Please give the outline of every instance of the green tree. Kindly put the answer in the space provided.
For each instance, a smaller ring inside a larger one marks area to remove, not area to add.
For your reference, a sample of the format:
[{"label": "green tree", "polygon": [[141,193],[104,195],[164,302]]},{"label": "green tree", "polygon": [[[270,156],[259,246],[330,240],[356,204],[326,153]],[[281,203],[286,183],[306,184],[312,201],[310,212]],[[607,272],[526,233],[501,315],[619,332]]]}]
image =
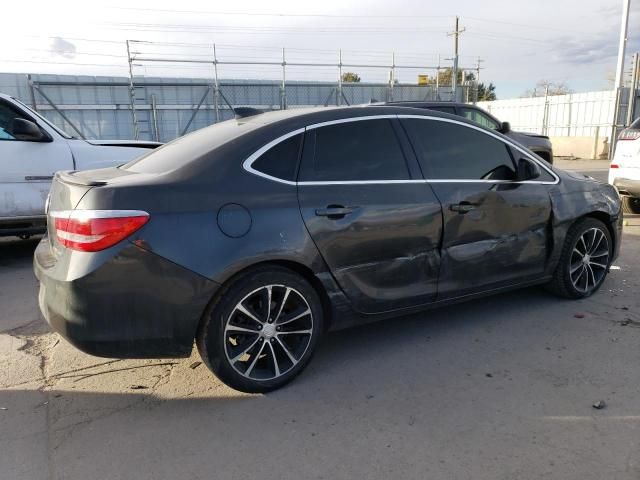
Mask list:
[{"label": "green tree", "polygon": [[[452,84],[453,70],[451,67],[448,67],[443,69],[438,72],[438,82],[440,86],[447,86]],[[475,76],[472,72],[467,72],[464,76],[464,81],[475,81]],[[463,82],[463,70],[458,70],[457,75],[457,82],[460,86]],[[437,79],[429,77],[429,83],[435,85]]]},{"label": "green tree", "polygon": [[495,85],[491,82],[487,85],[481,82],[482,83],[478,83],[477,88],[478,101],[489,101],[496,100]]},{"label": "green tree", "polygon": [[356,73],[352,72],[344,72],[342,75],[342,82],[347,83],[357,83],[361,81],[361,80],[360,76]]}]

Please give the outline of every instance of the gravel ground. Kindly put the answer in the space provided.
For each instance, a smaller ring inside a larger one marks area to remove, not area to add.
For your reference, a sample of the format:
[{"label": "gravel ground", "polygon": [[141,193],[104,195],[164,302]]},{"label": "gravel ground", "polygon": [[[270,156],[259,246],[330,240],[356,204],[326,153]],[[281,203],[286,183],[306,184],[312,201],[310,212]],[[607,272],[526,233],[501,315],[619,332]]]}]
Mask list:
[{"label": "gravel ground", "polygon": [[[326,338],[309,368],[291,386],[267,395],[245,395],[229,389],[208,373],[195,352],[190,358],[175,360],[114,360],[91,357],[77,351],[49,330],[37,311],[36,283],[30,267],[35,241],[3,240],[0,248],[0,478],[9,480],[108,479],[382,479],[397,478],[408,479],[640,479],[640,302],[639,295],[640,217],[630,217],[623,239],[623,252],[602,289],[591,298],[579,301],[562,300],[532,288],[331,334]],[[591,406],[600,400],[606,403],[602,410]]]}]

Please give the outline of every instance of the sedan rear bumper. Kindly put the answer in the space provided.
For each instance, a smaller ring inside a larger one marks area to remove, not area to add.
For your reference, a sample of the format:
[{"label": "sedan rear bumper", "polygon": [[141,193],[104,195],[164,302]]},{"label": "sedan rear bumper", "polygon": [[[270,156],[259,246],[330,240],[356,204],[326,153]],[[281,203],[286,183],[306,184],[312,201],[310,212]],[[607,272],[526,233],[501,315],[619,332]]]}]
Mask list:
[{"label": "sedan rear bumper", "polygon": [[[188,356],[191,352],[198,325],[206,306],[217,289],[217,284],[154,254],[130,244],[89,272],[75,278],[69,278],[68,259],[54,260],[46,237],[36,249],[34,260],[35,273],[40,282],[39,305],[43,315],[51,327],[77,348],[92,355],[115,358],[148,358]],[[72,252],[81,256],[75,263],[86,261],[87,266],[95,262],[88,253]]]}]

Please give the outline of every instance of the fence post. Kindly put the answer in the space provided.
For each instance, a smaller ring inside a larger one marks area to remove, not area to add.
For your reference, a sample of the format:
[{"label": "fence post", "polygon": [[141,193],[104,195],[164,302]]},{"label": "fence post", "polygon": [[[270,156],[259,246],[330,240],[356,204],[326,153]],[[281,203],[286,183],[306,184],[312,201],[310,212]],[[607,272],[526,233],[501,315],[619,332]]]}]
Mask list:
[{"label": "fence post", "polygon": [[336,105],[340,107],[342,100],[342,52],[340,48],[339,53],[339,63],[338,65],[339,69],[339,73],[338,84],[336,94]]},{"label": "fence post", "polygon": [[396,53],[392,52],[392,60],[391,69],[389,75],[389,80],[388,91],[387,98],[388,96],[388,101],[393,101],[394,99],[394,94],[395,72],[395,54]]},{"label": "fence post", "polygon": [[129,69],[129,83],[130,105],[132,117],[132,122],[134,137],[135,141],[139,139],[139,130],[135,103],[136,105],[135,90],[133,72],[133,61],[131,56],[130,47],[130,41],[126,39],[126,45],[128,61]]},{"label": "fence post", "polygon": [[281,109],[287,109],[286,96],[286,68],[285,51],[284,47],[282,50],[282,73],[281,96]]},{"label": "fence post", "polygon": [[600,127],[596,125],[595,130],[595,135],[592,153],[592,159],[595,160],[598,158],[598,149],[599,137]]},{"label": "fence post", "polygon": [[219,108],[219,94],[220,96],[219,88],[218,67],[218,63],[216,51],[216,46],[214,42],[213,46],[214,62],[213,60],[214,70],[214,109],[215,113],[216,123],[220,121]]},{"label": "fence post", "polygon": [[615,91],[615,96],[614,113],[611,128],[611,133],[609,145],[609,159],[613,159],[615,153],[615,149],[617,133],[618,119],[620,112],[620,108],[622,93],[622,87],[617,87]]},{"label": "fence post", "polygon": [[155,94],[151,94],[151,105],[152,123],[154,138],[155,141],[160,141],[158,121],[157,113],[157,109],[156,98]]},{"label": "fence post", "polygon": [[572,94],[569,94],[568,103],[568,110],[567,131],[567,136],[570,137],[571,135],[570,131],[571,127],[572,107]]},{"label": "fence post", "polygon": [[548,135],[548,118],[549,112],[548,91],[548,84],[545,88],[544,105],[543,115],[543,119],[542,134],[544,135]]}]

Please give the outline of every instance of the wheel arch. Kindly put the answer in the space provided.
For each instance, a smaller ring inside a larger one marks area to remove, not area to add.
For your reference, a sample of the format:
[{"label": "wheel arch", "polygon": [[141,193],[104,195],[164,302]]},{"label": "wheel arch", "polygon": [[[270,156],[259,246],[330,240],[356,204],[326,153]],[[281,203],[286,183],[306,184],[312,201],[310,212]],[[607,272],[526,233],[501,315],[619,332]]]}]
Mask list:
[{"label": "wheel arch", "polygon": [[301,263],[292,260],[276,259],[262,261],[246,266],[235,272],[224,281],[208,303],[199,320],[196,332],[196,338],[198,337],[207,316],[217,302],[226,292],[228,287],[238,279],[248,274],[253,271],[265,269],[272,267],[280,267],[298,274],[308,281],[319,296],[322,306],[324,318],[324,330],[328,332],[333,322],[333,311],[327,290],[321,281],[311,268]]},{"label": "wheel arch", "polygon": [[616,239],[617,233],[613,226],[613,217],[609,213],[602,211],[592,211],[576,219],[572,224],[573,226],[579,221],[585,218],[593,218],[600,221],[605,224],[613,242],[612,248],[616,245]]}]

